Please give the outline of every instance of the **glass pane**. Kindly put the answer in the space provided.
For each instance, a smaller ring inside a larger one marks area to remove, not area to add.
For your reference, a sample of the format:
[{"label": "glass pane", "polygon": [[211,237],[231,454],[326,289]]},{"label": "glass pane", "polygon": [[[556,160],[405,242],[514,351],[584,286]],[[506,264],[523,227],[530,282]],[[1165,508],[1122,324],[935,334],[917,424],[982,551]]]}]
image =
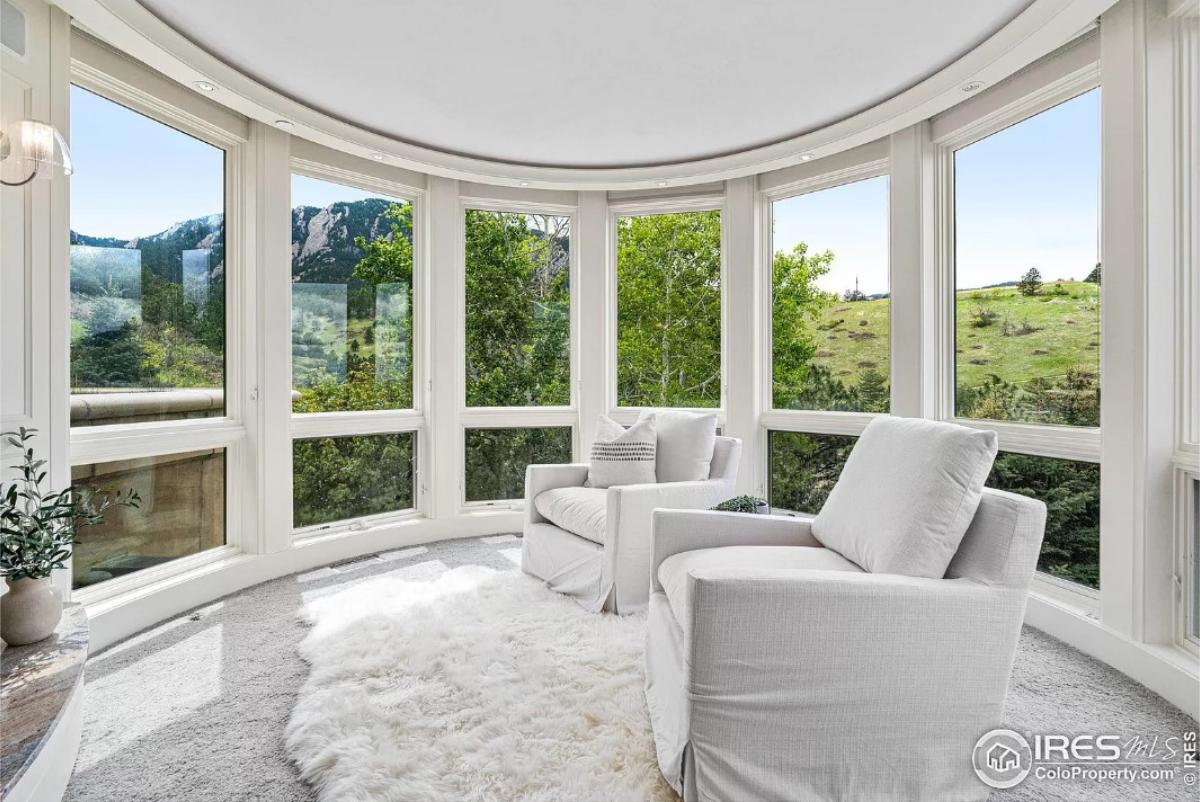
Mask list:
[{"label": "glass pane", "polygon": [[1080,426],[1099,426],[1100,358],[1100,256],[1098,250],[1098,195],[1100,183],[1099,124],[1100,90],[1096,89],[957,151],[954,156],[956,297],[956,414],[963,417]]},{"label": "glass pane", "polygon": [[1191,607],[1189,632],[1193,638],[1200,639],[1200,479],[1194,479],[1190,482],[1191,494],[1190,502],[1191,542],[1190,546],[1192,553],[1191,578]]},{"label": "glass pane", "polygon": [[73,587],[81,588],[223,545],[226,540],[225,503],[226,483],[224,448],[71,467],[73,486],[100,492],[123,492],[132,488],[139,493],[141,499],[139,508],[115,507],[105,512],[103,524],[80,529],[72,560]]},{"label": "glass pane", "polygon": [[618,404],[622,406],[674,407],[719,407],[721,400],[721,217],[718,211],[661,214],[619,218],[617,234],[617,306]]},{"label": "glass pane", "polygon": [[293,413],[411,409],[413,347],[412,310],[413,232],[411,203],[378,195],[326,181],[295,175],[292,181],[292,351]]},{"label": "glass pane", "polygon": [[466,317],[466,397],[468,406],[537,406],[570,404],[570,218],[543,214],[522,214],[467,210],[465,217],[466,257],[465,299]]},{"label": "glass pane", "polygon": [[465,469],[466,487],[465,498],[467,502],[519,499],[523,497],[526,466],[530,464],[562,464],[572,462],[572,431],[570,427],[545,427],[541,428],[501,428],[469,429],[465,430]]},{"label": "glass pane", "polygon": [[296,528],[365,516],[410,509],[415,506],[414,467],[416,434],[411,432],[374,435],[299,439],[293,441],[293,524]]},{"label": "glass pane", "polygon": [[769,478],[768,499],[772,507],[794,512],[815,514],[819,512],[837,480],[857,438],[852,436],[815,434],[793,432],[771,431],[768,435]]},{"label": "glass pane", "polygon": [[71,89],[71,150],[76,165],[70,192],[71,423],[82,426],[224,415],[225,301],[224,151],[74,85]]},{"label": "glass pane", "polygon": [[889,411],[889,381],[890,297],[888,239],[889,220],[888,177],[881,176],[777,201],[773,205],[773,404],[774,408],[847,411],[884,412]]},{"label": "glass pane", "polygon": [[1040,499],[1047,505],[1047,523],[1038,569],[1053,576],[1095,588],[1099,588],[1099,554],[1100,468],[1098,464],[1005,452],[1000,452],[987,482],[988,486]]}]

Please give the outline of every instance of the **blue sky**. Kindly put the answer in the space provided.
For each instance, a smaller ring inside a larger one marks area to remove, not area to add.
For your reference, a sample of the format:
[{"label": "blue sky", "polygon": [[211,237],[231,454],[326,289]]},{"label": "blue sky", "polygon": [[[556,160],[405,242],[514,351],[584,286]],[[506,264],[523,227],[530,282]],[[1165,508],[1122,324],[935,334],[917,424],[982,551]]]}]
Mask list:
[{"label": "blue sky", "polygon": [[[963,288],[1014,280],[1031,266],[1037,266],[1045,279],[1085,277],[1097,260],[1099,165],[1099,90],[1094,90],[963,149],[955,155],[958,286]],[[71,179],[71,227],[82,234],[125,238],[156,233],[179,221],[223,210],[223,151],[77,87],[71,87],[71,147],[76,169]],[[774,248],[789,249],[800,239],[814,250],[832,249],[836,256],[832,271],[820,281],[822,288],[839,293],[854,286],[855,277],[868,295],[888,291],[887,177],[878,177],[777,202],[774,207]],[[301,176],[292,177],[292,204],[319,206],[376,196],[369,192]]]}]

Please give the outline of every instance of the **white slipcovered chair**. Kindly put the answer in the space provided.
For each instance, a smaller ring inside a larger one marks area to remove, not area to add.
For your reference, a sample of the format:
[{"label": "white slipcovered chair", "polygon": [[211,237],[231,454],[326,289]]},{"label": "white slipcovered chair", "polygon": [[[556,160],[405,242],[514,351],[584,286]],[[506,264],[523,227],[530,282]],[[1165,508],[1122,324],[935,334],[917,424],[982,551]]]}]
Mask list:
[{"label": "white slipcovered chair", "polygon": [[[645,609],[650,591],[651,533],[653,511],[659,507],[706,509],[732,497],[742,445],[737,438],[717,436],[715,442],[707,480],[625,485],[605,489],[586,487],[589,464],[531,465],[527,467],[522,555],[522,570],[543,580],[549,588],[574,598],[593,613],[603,609],[625,615]],[[538,509],[537,498],[544,492],[561,488],[573,488],[571,493],[557,494],[552,514],[558,523],[552,521]]]},{"label": "white slipcovered chair", "polygon": [[999,725],[1029,585],[1036,566],[1045,523],[1045,506],[1039,501],[995,490],[974,491],[979,505],[955,496],[954,481],[937,497],[897,480],[893,489],[878,480],[886,472],[933,473],[933,485],[947,473],[927,452],[913,455],[914,441],[869,449],[872,465],[853,464],[876,421],[864,432],[822,514],[839,494],[842,514],[852,500],[858,526],[867,526],[875,514],[889,515],[919,519],[932,504],[953,517],[974,510],[960,543],[923,575],[872,572],[828,546],[831,541],[864,562],[911,562],[920,550],[911,542],[891,554],[867,532],[868,555],[829,532],[824,547],[814,534],[815,518],[665,510],[655,512],[653,569],[646,642],[646,692],[661,770],[685,800],[959,800],[987,798],[988,790],[975,776],[970,758],[977,738]]}]

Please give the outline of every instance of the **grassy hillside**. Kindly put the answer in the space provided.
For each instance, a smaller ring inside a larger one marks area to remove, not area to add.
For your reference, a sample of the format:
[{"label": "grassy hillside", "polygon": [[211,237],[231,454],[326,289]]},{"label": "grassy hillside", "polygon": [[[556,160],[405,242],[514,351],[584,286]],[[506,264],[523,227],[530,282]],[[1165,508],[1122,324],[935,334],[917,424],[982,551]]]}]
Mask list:
[{"label": "grassy hillside", "polygon": [[[958,343],[958,384],[976,386],[994,372],[1009,382],[1022,382],[1038,377],[1062,376],[1071,366],[1097,370],[1099,357],[1099,286],[1089,282],[1047,282],[1038,296],[1022,296],[1015,287],[969,290],[957,292]],[[827,308],[817,325],[817,362],[826,366],[846,384],[855,384],[860,373],[873,367],[886,375],[888,362],[888,299],[850,303],[840,302]]]}]

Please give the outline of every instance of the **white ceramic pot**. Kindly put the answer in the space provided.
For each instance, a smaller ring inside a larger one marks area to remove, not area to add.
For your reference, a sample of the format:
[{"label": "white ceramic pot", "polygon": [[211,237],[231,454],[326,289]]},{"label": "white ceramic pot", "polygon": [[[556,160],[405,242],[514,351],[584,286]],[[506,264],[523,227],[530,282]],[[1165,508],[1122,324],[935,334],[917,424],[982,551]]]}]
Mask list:
[{"label": "white ceramic pot", "polygon": [[8,581],[9,589],[3,600],[3,615],[0,619],[0,636],[9,646],[19,646],[42,640],[52,634],[61,617],[63,608],[61,592],[47,576],[39,579],[21,579]]}]

